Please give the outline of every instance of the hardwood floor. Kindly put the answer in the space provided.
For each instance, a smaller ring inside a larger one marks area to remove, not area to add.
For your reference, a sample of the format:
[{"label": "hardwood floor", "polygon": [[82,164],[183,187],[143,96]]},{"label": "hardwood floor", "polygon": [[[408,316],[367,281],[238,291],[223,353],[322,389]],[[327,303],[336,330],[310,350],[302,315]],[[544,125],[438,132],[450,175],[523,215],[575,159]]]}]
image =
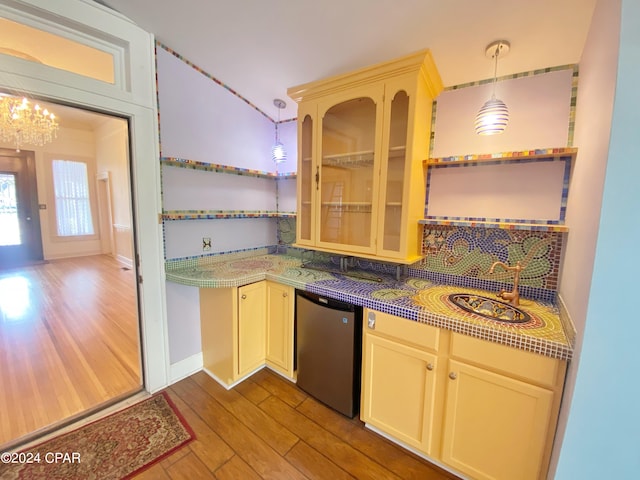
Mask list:
[{"label": "hardwood floor", "polygon": [[136,477],[140,480],[151,479],[221,479],[313,479],[440,480],[458,478],[453,475],[400,448],[368,429],[357,419],[349,419],[324,406],[289,382],[267,369],[263,369],[228,392],[202,371],[169,387],[166,391],[196,434],[197,439]]},{"label": "hardwood floor", "polygon": [[18,269],[0,270],[0,414],[0,447],[6,447],[22,441],[35,431],[42,431],[71,417],[78,416],[110,401],[141,390],[142,383],[135,275],[132,270],[125,270],[110,256],[101,255],[60,260]]}]

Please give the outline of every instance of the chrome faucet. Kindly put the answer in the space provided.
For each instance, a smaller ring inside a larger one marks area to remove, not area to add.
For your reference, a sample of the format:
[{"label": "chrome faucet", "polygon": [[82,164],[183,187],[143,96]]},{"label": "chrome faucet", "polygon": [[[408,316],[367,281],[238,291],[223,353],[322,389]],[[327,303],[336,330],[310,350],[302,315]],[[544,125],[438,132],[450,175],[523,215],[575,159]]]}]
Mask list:
[{"label": "chrome faucet", "polygon": [[495,261],[491,266],[488,273],[493,275],[495,266],[502,266],[505,270],[514,272],[514,277],[513,288],[511,292],[507,292],[507,291],[503,289],[496,296],[500,298],[507,301],[514,306],[519,306],[519,296],[518,287],[519,283],[520,273],[525,267],[522,267],[520,262],[517,262],[515,266],[510,266],[500,261]]}]

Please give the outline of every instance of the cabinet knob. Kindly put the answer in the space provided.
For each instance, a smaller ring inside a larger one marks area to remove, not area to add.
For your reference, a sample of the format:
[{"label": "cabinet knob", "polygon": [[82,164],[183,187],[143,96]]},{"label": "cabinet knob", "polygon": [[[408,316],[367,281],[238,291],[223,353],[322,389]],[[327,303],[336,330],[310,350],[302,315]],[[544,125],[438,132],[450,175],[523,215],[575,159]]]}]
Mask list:
[{"label": "cabinet knob", "polygon": [[450,372],[449,374],[449,378],[453,380],[455,380],[457,378],[457,374],[454,372]]},{"label": "cabinet knob", "polygon": [[284,298],[288,297],[288,294],[286,292],[283,292],[283,297],[286,297]]},{"label": "cabinet knob", "polygon": [[241,299],[246,299],[246,297],[247,299],[246,294],[243,294],[241,297]]},{"label": "cabinet knob", "polygon": [[432,371],[434,369],[434,365],[432,363],[428,363],[426,367],[428,369],[426,370]]}]

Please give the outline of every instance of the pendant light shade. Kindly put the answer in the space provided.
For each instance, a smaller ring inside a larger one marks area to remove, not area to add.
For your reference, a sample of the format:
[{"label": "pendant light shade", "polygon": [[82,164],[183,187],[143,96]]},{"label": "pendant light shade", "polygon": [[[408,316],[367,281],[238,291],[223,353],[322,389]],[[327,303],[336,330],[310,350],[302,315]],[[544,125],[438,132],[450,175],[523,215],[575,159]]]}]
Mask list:
[{"label": "pendant light shade", "polygon": [[273,145],[272,150],[272,158],[273,162],[277,163],[281,163],[285,161],[286,159],[286,152],[282,143],[278,142],[277,142]]},{"label": "pendant light shade", "polygon": [[275,140],[274,144],[272,148],[272,161],[277,164],[284,162],[286,159],[286,152],[283,144],[279,141],[278,130],[278,126],[280,122],[280,110],[285,108],[286,104],[283,100],[279,99],[274,99],[273,103],[278,109],[278,119],[275,123]]},{"label": "pendant light shade", "polygon": [[495,98],[491,98],[482,106],[475,119],[475,130],[478,135],[492,135],[501,133],[506,129],[509,118],[508,108],[504,102]]},{"label": "pendant light shade", "polygon": [[494,69],[493,90],[491,98],[482,106],[475,119],[475,130],[477,135],[493,135],[503,133],[508,124],[509,118],[508,108],[504,102],[496,98],[495,93],[497,78],[497,71],[498,57],[506,55],[510,49],[510,44],[505,40],[498,40],[488,45],[485,51],[485,55],[490,58],[494,59],[495,64]]}]

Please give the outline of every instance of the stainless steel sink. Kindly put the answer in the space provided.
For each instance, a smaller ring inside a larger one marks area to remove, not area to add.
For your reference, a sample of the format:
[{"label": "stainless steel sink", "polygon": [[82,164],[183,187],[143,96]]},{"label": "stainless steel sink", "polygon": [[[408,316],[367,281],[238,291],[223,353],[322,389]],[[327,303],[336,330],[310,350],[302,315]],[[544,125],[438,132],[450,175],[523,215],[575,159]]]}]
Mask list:
[{"label": "stainless steel sink", "polygon": [[532,320],[530,315],[518,308],[509,304],[493,299],[477,295],[466,293],[455,293],[448,296],[449,301],[466,311],[483,317],[489,319],[502,322],[515,324],[526,323]]}]

